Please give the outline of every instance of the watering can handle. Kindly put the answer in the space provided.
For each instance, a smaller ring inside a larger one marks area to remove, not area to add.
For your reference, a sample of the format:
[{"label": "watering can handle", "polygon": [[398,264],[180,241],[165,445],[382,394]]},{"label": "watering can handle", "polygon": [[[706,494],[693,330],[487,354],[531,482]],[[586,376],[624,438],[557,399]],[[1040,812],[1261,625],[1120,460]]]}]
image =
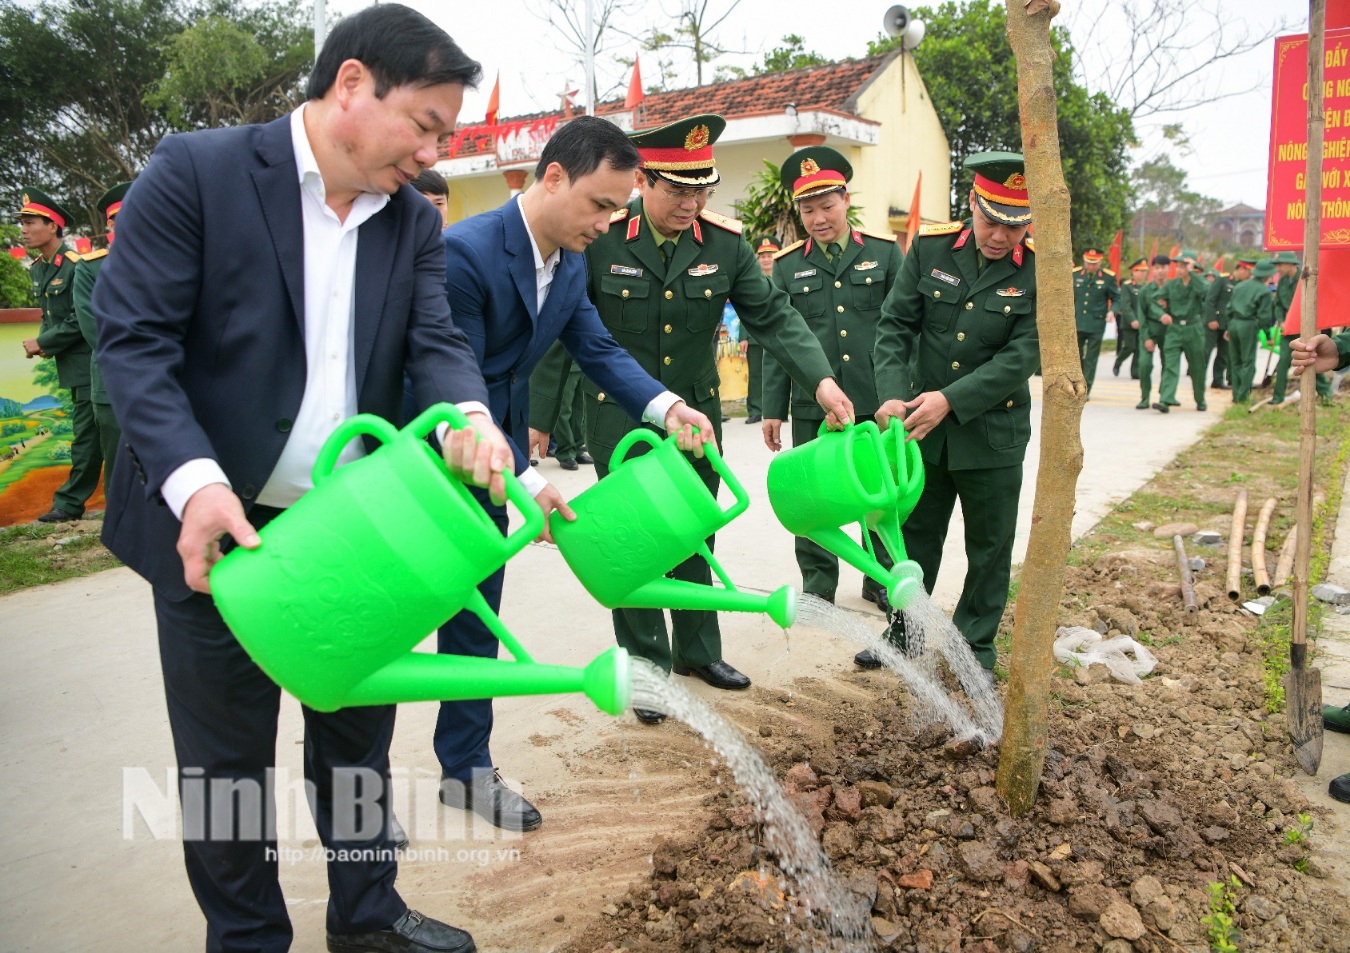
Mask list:
[{"label": "watering can handle", "polygon": [[340,453],[354,438],[361,436],[373,436],[383,443],[389,443],[397,437],[399,431],[384,418],[369,414],[359,414],[341,422],[329,436],[320,450],[312,470],[312,480],[316,487],[331,476]]},{"label": "watering can handle", "polygon": [[[824,419],[822,419],[817,436],[822,436],[829,432],[828,421]],[[855,424],[855,420],[849,420],[844,423],[843,431],[846,431],[852,428]]]},{"label": "watering can handle", "polygon": [[[704,443],[704,451],[711,464],[725,482],[735,497],[735,502],[724,512],[730,519],[745,511],[749,504],[749,497],[742,485],[726,465],[714,443]],[[677,438],[669,437],[664,440],[648,429],[636,428],[624,436],[616,447],[611,458],[610,470],[615,472],[625,460],[627,452],[639,441],[649,443],[654,449]],[[695,435],[699,433],[698,428],[694,428]]]}]

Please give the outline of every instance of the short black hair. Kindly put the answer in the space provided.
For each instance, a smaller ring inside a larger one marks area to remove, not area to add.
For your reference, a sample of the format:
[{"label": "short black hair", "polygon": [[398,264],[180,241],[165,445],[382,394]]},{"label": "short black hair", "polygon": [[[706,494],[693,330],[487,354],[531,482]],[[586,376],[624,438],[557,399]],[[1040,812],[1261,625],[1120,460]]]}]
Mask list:
[{"label": "short black hair", "polygon": [[418,193],[448,196],[448,186],[443,175],[431,168],[424,170],[409,183]]},{"label": "short black hair", "polygon": [[591,174],[603,163],[607,163],[617,171],[629,171],[638,169],[641,161],[638,151],[623,131],[610,121],[598,117],[582,116],[561,125],[544,147],[535,171],[536,180],[541,179],[550,164],[557,162],[572,181]]},{"label": "short black hair", "polygon": [[427,86],[456,83],[475,89],[482,76],[481,64],[466,55],[448,34],[421,13],[397,3],[381,3],[364,9],[339,21],[324,42],[307,85],[307,97],[312,100],[321,99],[332,86],[342,63],[350,59],[358,60],[370,70],[375,80],[377,97],[382,98],[393,88],[406,85]]},{"label": "short black hair", "polygon": [[1170,257],[1163,255],[1155,255],[1152,259],[1152,265],[1170,265],[1171,261]]}]

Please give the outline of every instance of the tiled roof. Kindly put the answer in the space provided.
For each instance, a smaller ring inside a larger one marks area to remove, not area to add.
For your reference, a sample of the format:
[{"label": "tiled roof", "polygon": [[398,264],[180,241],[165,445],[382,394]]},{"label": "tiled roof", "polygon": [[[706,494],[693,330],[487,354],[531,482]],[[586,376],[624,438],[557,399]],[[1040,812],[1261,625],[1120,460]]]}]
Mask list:
[{"label": "tiled roof", "polygon": [[[781,112],[788,103],[794,103],[799,112],[823,109],[855,115],[858,95],[871,79],[897,54],[893,54],[767,74],[666,92],[649,93],[640,106],[637,118],[637,128],[653,128],[694,114],[713,113],[732,119]],[[455,156],[473,155],[488,150],[490,138],[479,137],[463,142]],[[500,119],[500,125],[562,117],[561,109]],[[597,104],[596,113],[601,116],[625,113],[622,98]]]}]

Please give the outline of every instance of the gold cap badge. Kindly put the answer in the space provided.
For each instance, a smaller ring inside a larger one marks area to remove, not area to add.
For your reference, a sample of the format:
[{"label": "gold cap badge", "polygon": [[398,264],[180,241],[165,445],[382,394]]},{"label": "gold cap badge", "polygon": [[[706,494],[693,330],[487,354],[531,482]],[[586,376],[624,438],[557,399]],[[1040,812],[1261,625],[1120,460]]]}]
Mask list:
[{"label": "gold cap badge", "polygon": [[818,163],[813,159],[808,158],[801,162],[801,176],[808,176],[813,175],[820,171]]},{"label": "gold cap badge", "polygon": [[710,140],[710,131],[707,125],[698,125],[691,129],[685,138],[684,148],[688,151],[695,151],[708,147]]}]

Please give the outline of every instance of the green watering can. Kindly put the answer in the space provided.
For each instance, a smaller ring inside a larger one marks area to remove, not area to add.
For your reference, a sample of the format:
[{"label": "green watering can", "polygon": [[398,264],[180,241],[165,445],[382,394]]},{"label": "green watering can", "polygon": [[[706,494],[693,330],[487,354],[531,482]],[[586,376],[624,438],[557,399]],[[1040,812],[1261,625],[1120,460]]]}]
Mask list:
[{"label": "green watering can", "polygon": [[[796,616],[796,591],[786,586],[766,596],[738,591],[705,542],[749,506],[749,498],[712,443],[703,445],[708,458],[735,497],[735,503],[724,512],[673,437],[662,439],[648,429],[634,429],[622,438],[611,457],[610,474],[569,502],[577,517],[571,523],[555,513],[551,517],[551,533],[570,568],[592,596],[607,608],[659,608],[763,612],[784,629],[792,626]],[[724,589],[668,578],[666,574],[695,553],[701,555],[720,579]],[[629,460],[625,455],[639,442],[650,445],[651,451]]]},{"label": "green watering can", "polygon": [[[325,443],[313,468],[314,489],[260,530],[262,545],[256,550],[235,549],[213,568],[210,579],[217,607],[239,641],[265,674],[316,711],[413,701],[452,700],[582,691],[601,709],[617,716],[627,708],[630,690],[627,652],[616,646],[581,668],[536,664],[488,606],[476,587],[543,530],[542,510],[511,473],[506,474],[507,496],[525,518],[522,526],[506,537],[424,438],[443,422],[460,429],[471,425],[459,408],[443,403],[429,408],[400,432],[379,416],[358,415],[340,424]],[[511,661],[411,651],[427,635],[464,608],[479,616],[516,659]],[[334,471],[339,453],[353,438],[371,435],[383,444],[372,453]]]},{"label": "green watering can", "polygon": [[[873,421],[847,425],[843,431],[828,431],[823,423],[818,438],[775,456],[766,475],[770,502],[781,524],[792,534],[809,538],[887,587],[890,604],[900,610],[911,604],[922,589],[922,573],[917,564],[906,558],[900,527],[913,508],[922,489],[923,471],[916,444],[911,448],[904,438],[903,425],[882,436]],[[879,564],[867,533],[861,546],[842,529],[855,522],[877,531],[897,562],[890,570]]]}]

